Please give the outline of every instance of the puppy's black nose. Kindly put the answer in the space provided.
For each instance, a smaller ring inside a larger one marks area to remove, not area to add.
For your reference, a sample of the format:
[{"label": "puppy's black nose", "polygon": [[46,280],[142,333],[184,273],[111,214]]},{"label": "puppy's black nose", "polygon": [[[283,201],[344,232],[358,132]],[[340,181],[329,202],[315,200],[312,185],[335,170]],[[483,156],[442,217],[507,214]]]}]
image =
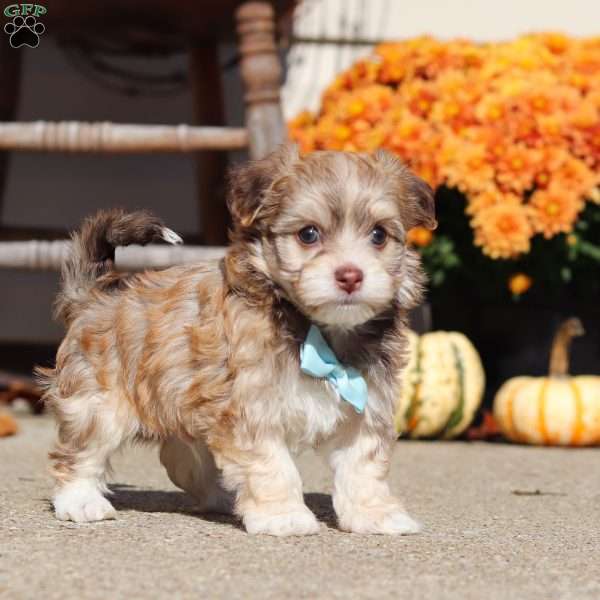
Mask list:
[{"label": "puppy's black nose", "polygon": [[352,264],[348,263],[337,268],[335,272],[335,278],[338,287],[349,294],[359,289],[360,289],[364,277],[362,270]]}]

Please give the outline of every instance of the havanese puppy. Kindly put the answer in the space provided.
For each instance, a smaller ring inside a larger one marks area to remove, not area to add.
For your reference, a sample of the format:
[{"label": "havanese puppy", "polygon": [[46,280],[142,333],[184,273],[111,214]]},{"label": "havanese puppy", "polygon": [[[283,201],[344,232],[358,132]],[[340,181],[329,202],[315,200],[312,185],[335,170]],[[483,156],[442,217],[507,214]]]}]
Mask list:
[{"label": "havanese puppy", "polygon": [[87,220],[73,238],[71,254],[64,267],[56,311],[69,329],[58,351],[55,369],[45,370],[46,396],[58,420],[58,441],[51,455],[56,486],[53,502],[58,519],[83,522],[114,518],[116,512],[107,498],[106,476],[111,455],[131,440],[154,440],[164,443],[162,458],[175,482],[199,496],[206,510],[234,510],[251,534],[301,535],[318,533],[318,521],[304,503],[301,480],[292,453],[305,446],[315,446],[326,455],[334,473],[333,503],[341,530],[360,533],[409,534],[420,529],[388,487],[387,478],[394,439],[393,416],[405,354],[406,314],[421,298],[423,278],[417,254],[406,246],[406,231],[415,226],[436,227],[432,190],[389,153],[317,152],[300,157],[294,147],[283,146],[267,158],[240,166],[232,172],[228,202],[233,221],[231,244],[224,259],[141,274],[124,274],[113,271],[115,247],[160,240],[178,244],[180,237],[146,212],[104,211]]}]

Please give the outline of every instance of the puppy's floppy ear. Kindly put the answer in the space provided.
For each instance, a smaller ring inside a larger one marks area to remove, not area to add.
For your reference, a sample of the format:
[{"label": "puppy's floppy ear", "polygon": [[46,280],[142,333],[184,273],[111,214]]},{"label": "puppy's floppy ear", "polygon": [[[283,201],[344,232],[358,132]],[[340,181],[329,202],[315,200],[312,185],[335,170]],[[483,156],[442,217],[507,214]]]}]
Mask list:
[{"label": "puppy's floppy ear", "polygon": [[409,186],[410,194],[414,201],[413,210],[413,216],[416,223],[410,227],[421,226],[432,230],[436,229],[438,224],[435,213],[435,207],[434,192],[428,183],[407,169],[406,174],[409,180]]},{"label": "puppy's floppy ear", "polygon": [[387,175],[397,180],[399,189],[399,200],[402,204],[401,208],[405,226],[407,230],[417,226],[433,229],[437,228],[437,221],[435,215],[434,193],[432,189],[424,180],[417,176],[409,169],[393,154],[384,150],[377,150],[374,155],[375,160],[383,169]]},{"label": "puppy's floppy ear", "polygon": [[263,159],[250,161],[244,164],[231,168],[229,175],[229,190],[227,202],[232,218],[235,229],[252,229],[261,215],[265,211],[267,194],[274,182],[285,173],[286,169],[298,158],[298,150],[295,144],[283,144]]}]

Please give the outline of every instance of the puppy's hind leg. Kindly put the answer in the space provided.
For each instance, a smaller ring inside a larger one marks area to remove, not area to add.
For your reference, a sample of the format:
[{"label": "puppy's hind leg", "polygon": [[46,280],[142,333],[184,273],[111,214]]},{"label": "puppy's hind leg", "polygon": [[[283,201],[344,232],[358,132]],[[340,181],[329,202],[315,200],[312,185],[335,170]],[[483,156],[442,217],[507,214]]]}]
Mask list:
[{"label": "puppy's hind leg", "polygon": [[163,443],[160,452],[160,461],[166,469],[169,477],[174,484],[189,493],[199,502],[202,511],[229,514],[233,513],[234,498],[233,494],[225,490],[221,484],[221,473],[217,468],[212,454],[202,439],[189,444],[173,437]]},{"label": "puppy's hind leg", "polygon": [[61,520],[69,520],[77,522],[88,522],[116,518],[116,512],[112,505],[103,495],[108,492],[105,479],[109,464],[110,457],[121,445],[127,435],[123,420],[119,418],[103,393],[87,393],[59,399],[53,401],[58,423],[58,441],[54,450],[49,454],[53,463],[52,472],[56,481],[56,486],[53,501],[56,517]]}]

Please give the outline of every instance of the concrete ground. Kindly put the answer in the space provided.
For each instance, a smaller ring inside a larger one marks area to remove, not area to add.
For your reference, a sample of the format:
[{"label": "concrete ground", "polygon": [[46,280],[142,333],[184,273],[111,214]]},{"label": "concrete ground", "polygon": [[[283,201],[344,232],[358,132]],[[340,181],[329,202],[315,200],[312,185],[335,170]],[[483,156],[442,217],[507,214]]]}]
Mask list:
[{"label": "concrete ground", "polygon": [[304,538],[249,537],[233,519],[195,514],[193,502],[170,484],[158,461],[155,449],[133,449],[115,460],[114,504],[119,510],[119,520],[81,525],[56,521],[49,508],[50,481],[46,473],[46,454],[54,434],[49,417],[20,417],[21,433],[11,438],[0,439],[0,597],[24,599],[151,598],[311,598],[394,598],[459,600],[600,599],[600,449],[578,450],[544,449],[480,443],[399,443],[392,467],[392,485],[405,499],[411,514],[425,523],[424,533],[409,537],[362,536],[343,533],[335,528],[328,473],[312,454],[300,458],[308,504],[322,522],[320,535]]}]

